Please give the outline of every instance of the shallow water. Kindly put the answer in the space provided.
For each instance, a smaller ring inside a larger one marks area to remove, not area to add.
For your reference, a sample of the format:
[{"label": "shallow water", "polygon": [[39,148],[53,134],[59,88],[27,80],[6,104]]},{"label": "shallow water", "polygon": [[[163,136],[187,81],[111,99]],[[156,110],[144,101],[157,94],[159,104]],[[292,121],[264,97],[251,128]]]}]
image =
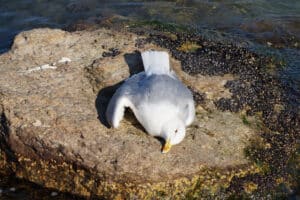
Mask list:
[{"label": "shallow water", "polygon": [[[120,1],[110,0],[101,1],[93,0],[54,0],[50,1],[32,0],[0,0],[0,53],[8,50],[15,35],[21,31],[39,27],[54,27],[63,28],[79,20],[84,20],[96,18],[102,18],[114,15],[119,15],[129,19],[146,20],[157,20],[191,26],[200,30],[208,37],[214,38],[226,35],[246,41],[252,48],[265,53],[271,54],[284,59],[288,67],[284,70],[282,74],[285,79],[290,81],[294,88],[299,91],[300,85],[300,9],[300,0],[294,0],[285,1],[275,0],[222,0],[214,0],[210,1],[206,0],[149,1],[130,1],[124,0]],[[213,30],[213,34],[209,30]]]},{"label": "shallow water", "polygon": [[[118,15],[128,19],[143,20],[158,20],[164,22],[179,24],[195,28],[206,37],[213,39],[219,39],[225,41],[239,41],[255,51],[265,54],[271,55],[283,60],[286,66],[280,74],[282,80],[293,87],[297,96],[300,89],[300,0],[294,0],[285,1],[277,0],[188,0],[166,1],[128,1],[124,0],[120,1],[110,0],[101,1],[93,0],[54,0],[50,1],[34,0],[0,0],[0,54],[9,50],[11,44],[15,35],[24,30],[28,30],[39,27],[48,27],[63,28],[71,24],[80,20],[84,20],[109,17],[113,15]],[[9,189],[12,183],[5,182],[3,178],[0,182],[0,192],[2,189],[2,198],[5,190],[5,195],[14,194]],[[296,98],[296,104],[300,105],[299,99]]]}]

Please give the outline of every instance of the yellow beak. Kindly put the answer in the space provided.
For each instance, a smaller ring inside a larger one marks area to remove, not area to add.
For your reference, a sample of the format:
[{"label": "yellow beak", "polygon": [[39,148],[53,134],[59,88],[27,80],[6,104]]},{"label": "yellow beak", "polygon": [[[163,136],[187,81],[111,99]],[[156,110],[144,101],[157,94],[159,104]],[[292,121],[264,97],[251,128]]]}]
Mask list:
[{"label": "yellow beak", "polygon": [[168,150],[170,150],[172,146],[170,142],[170,140],[166,140],[166,141],[163,147],[162,152],[162,153],[166,153],[170,151]]}]

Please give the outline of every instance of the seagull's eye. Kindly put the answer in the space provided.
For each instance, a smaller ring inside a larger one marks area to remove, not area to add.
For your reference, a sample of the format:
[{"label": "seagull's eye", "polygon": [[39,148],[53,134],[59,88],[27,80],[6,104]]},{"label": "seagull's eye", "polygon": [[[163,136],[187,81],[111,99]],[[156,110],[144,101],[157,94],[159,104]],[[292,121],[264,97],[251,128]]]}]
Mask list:
[{"label": "seagull's eye", "polygon": [[179,131],[176,129],[175,132],[176,133]]}]

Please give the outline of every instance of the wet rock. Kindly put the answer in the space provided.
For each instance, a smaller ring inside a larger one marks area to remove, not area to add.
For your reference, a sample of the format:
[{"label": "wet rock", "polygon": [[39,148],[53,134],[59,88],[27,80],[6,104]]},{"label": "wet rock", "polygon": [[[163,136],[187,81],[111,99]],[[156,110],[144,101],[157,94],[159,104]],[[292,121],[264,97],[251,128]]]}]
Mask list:
[{"label": "wet rock", "polygon": [[[300,137],[300,129],[299,124],[300,120],[298,99],[300,95],[291,88],[283,84],[273,71],[280,68],[281,62],[276,62],[271,58],[260,56],[245,49],[231,45],[205,41],[199,36],[186,37],[186,34],[179,34],[178,41],[175,42],[167,37],[160,37],[158,34],[149,36],[148,40],[154,43],[167,48],[171,51],[174,57],[180,60],[184,71],[193,76],[206,75],[216,75],[233,74],[236,78],[233,80],[228,80],[224,86],[228,89],[231,95],[226,97],[220,97],[214,100],[214,104],[220,111],[229,111],[237,113],[245,113],[249,116],[255,116],[263,120],[263,124],[257,124],[261,132],[259,136],[263,141],[263,146],[268,148],[262,148],[254,141],[251,147],[247,147],[246,154],[250,153],[249,159],[255,162],[261,169],[261,173],[256,175],[248,175],[243,178],[239,178],[233,179],[228,191],[241,194],[249,192],[253,188],[262,195],[264,191],[273,189],[274,192],[278,184],[276,180],[281,179],[287,180],[291,171],[287,166],[289,161],[295,152],[295,145]],[[193,52],[181,51],[178,46],[189,42],[196,43],[204,48]],[[243,116],[244,124],[250,124]],[[298,187],[297,183],[294,187]],[[291,184],[287,182],[286,185]]]}]

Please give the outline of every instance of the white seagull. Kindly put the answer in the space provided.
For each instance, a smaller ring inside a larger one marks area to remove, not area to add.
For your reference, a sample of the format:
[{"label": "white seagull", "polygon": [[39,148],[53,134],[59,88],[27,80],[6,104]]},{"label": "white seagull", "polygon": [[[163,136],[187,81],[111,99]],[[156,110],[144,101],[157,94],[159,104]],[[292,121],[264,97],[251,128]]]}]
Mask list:
[{"label": "white seagull", "polygon": [[169,57],[168,52],[158,51],[146,51],[142,53],[142,58],[145,71],[141,72],[130,77],[117,89],[110,101],[106,111],[106,117],[108,122],[113,128],[117,128],[124,115],[125,108],[129,107],[133,112],[138,121],[142,124],[146,131],[152,136],[164,138],[165,142],[161,152],[165,153],[169,151],[172,145],[178,144],[184,139],[186,126],[190,125],[193,121],[195,116],[195,109],[193,97],[189,89],[181,83],[172,70],[170,70]]}]

